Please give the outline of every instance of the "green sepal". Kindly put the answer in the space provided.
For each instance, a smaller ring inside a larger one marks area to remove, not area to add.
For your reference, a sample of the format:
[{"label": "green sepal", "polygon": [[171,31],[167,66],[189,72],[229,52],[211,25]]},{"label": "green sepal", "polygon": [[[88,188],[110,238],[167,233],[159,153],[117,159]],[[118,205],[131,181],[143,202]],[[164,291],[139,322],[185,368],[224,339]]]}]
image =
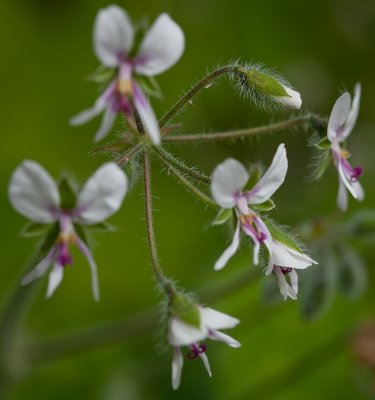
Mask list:
[{"label": "green sepal", "polygon": [[159,99],[162,99],[162,94],[160,86],[155,78],[154,77],[142,76],[144,75],[140,76],[137,76],[137,81],[143,90],[145,94],[155,97]]},{"label": "green sepal", "polygon": [[269,218],[268,218],[263,219],[263,220],[269,231],[273,239],[278,241],[288,247],[298,252],[303,253],[303,252],[300,247],[293,235],[289,234],[286,227],[278,225],[275,221]]},{"label": "green sepal", "polygon": [[274,201],[270,199],[269,199],[263,203],[256,205],[251,205],[251,207],[258,211],[263,212],[267,212],[275,208],[276,207]]},{"label": "green sepal", "polygon": [[60,181],[58,186],[61,198],[61,208],[64,209],[72,209],[75,207],[76,203],[76,194],[71,183],[68,179],[68,178],[64,176]]},{"label": "green sepal", "polygon": [[221,209],[215,218],[212,223],[212,225],[221,225],[228,221],[231,217],[233,214],[233,210],[231,209]]},{"label": "green sepal", "polygon": [[28,222],[21,230],[20,235],[24,237],[35,237],[44,234],[49,227],[51,225],[37,223],[35,222]]},{"label": "green sepal", "polygon": [[267,96],[284,97],[290,97],[280,82],[268,74],[255,69],[246,70],[241,68],[240,72],[245,76],[246,81],[250,88],[262,94]]},{"label": "green sepal", "polygon": [[329,140],[328,138],[324,138],[314,144],[315,147],[321,150],[328,150],[330,149],[332,144]]},{"label": "green sepal", "polygon": [[251,190],[259,181],[261,177],[263,170],[262,172],[262,167],[259,165],[255,165],[250,169],[249,174],[249,179],[244,189],[246,191]]},{"label": "green sepal", "polygon": [[58,223],[54,223],[50,228],[48,232],[41,243],[40,247],[39,248],[39,257],[44,257],[50,250],[57,240],[60,233],[60,227]]},{"label": "green sepal", "polygon": [[199,328],[201,323],[200,314],[197,304],[192,301],[185,295],[178,294],[174,296],[171,300],[170,306],[170,310],[173,316],[176,317],[184,322],[189,325]]},{"label": "green sepal", "polygon": [[116,227],[112,225],[105,221],[103,222],[91,225],[88,225],[87,227],[90,231],[101,232],[114,232],[116,231]]},{"label": "green sepal", "polygon": [[115,73],[115,69],[106,67],[102,65],[101,64],[94,72],[94,73],[90,75],[89,79],[95,82],[95,83],[102,84],[106,83],[110,81],[114,78]]}]

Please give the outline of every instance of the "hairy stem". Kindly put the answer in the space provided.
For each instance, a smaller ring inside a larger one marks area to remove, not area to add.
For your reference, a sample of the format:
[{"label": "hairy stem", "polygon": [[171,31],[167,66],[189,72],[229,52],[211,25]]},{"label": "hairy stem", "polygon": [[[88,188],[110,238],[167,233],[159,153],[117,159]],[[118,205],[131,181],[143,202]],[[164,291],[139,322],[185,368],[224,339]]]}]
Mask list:
[{"label": "hairy stem", "polygon": [[182,111],[185,106],[202,90],[209,87],[215,80],[223,75],[227,74],[231,74],[237,70],[239,66],[228,65],[223,67],[216,69],[201,79],[198,83],[194,85],[192,89],[185,94],[170,110],[163,115],[159,121],[159,126],[162,128],[178,114]]},{"label": "hairy stem", "polygon": [[159,146],[153,146],[154,151],[164,163],[170,167],[174,167],[175,169],[179,170],[183,173],[187,174],[188,176],[206,184],[210,184],[211,178],[198,171],[194,167],[192,168],[187,166],[176,158],[166,150]]},{"label": "hairy stem", "polygon": [[167,135],[162,137],[163,142],[167,143],[176,142],[204,142],[208,141],[231,140],[236,140],[260,134],[264,134],[271,133],[288,129],[311,122],[311,115],[302,116],[293,118],[272,124],[259,127],[224,132],[206,133],[195,134],[175,135],[177,136]]},{"label": "hairy stem", "polygon": [[163,159],[162,160],[162,161],[166,167],[168,172],[172,173],[175,178],[189,191],[199,200],[203,202],[210,207],[216,209],[217,211],[218,206],[211,198],[201,191],[182,174],[178,170]]},{"label": "hairy stem", "polygon": [[116,162],[120,167],[124,167],[131,159],[134,155],[135,155],[142,149],[143,145],[144,144],[140,142],[134,145],[122,154],[116,161]]}]

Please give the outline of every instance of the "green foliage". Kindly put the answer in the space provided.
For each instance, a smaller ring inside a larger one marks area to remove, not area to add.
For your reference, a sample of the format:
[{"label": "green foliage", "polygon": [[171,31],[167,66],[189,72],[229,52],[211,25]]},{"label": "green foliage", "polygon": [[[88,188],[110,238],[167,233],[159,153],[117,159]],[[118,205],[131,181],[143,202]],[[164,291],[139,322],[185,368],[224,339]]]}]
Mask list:
[{"label": "green foliage", "polygon": [[228,221],[231,217],[233,214],[233,210],[231,209],[221,209],[217,215],[216,216],[212,223],[212,225],[221,225]]},{"label": "green foliage", "polygon": [[269,199],[263,203],[255,205],[252,205],[252,209],[253,208],[258,211],[262,212],[266,212],[270,211],[276,207],[275,204],[272,199]]},{"label": "green foliage", "polygon": [[20,235],[24,237],[34,237],[39,236],[45,233],[45,232],[49,227],[50,226],[46,224],[42,224],[34,222],[28,222],[21,230]]},{"label": "green foliage", "polygon": [[270,75],[264,72],[257,69],[252,69],[248,70],[240,68],[239,71],[243,75],[246,80],[246,82],[251,89],[260,93],[267,96],[288,97],[288,95],[284,87],[280,83],[280,82]]},{"label": "green foliage", "polygon": [[182,294],[177,294],[172,297],[170,304],[170,311],[173,316],[178,318],[186,323],[195,327],[199,328],[201,323],[199,310],[197,305],[192,301],[186,295]]},{"label": "green foliage", "polygon": [[276,223],[273,219],[269,218],[264,218],[264,222],[266,225],[273,239],[278,241],[292,249],[293,249],[299,252],[303,252],[302,248],[303,246],[295,236],[295,235],[290,232],[290,228]]},{"label": "green foliage", "polygon": [[76,194],[73,188],[73,186],[68,177],[64,176],[60,181],[58,185],[61,199],[61,208],[64,209],[72,209],[75,207],[76,201]]}]

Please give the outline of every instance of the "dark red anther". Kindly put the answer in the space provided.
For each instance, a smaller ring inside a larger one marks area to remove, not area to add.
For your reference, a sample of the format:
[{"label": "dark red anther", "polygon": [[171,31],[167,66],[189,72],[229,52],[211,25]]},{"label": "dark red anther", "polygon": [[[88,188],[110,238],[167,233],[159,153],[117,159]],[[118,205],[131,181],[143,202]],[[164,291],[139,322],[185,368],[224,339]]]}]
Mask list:
[{"label": "dark red anther", "polygon": [[285,275],[291,272],[292,270],[292,268],[280,267],[281,270],[284,275]]}]

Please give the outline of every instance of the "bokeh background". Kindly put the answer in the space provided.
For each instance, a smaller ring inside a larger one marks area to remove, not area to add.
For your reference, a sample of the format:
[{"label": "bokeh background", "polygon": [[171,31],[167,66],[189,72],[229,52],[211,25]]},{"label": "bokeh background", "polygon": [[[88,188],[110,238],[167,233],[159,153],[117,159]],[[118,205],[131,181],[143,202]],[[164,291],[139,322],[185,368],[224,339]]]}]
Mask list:
[{"label": "bokeh background", "polygon": [[[249,247],[245,246],[222,273],[214,273],[212,265],[227,243],[224,231],[209,226],[214,214],[202,206],[163,172],[160,164],[154,159],[153,170],[155,219],[160,255],[164,268],[185,288],[203,296],[209,290],[224,293],[212,296],[211,306],[241,319],[241,324],[229,332],[243,344],[241,349],[233,350],[221,344],[209,343],[209,354],[214,376],[210,380],[200,362],[186,362],[180,390],[174,393],[170,386],[170,359],[156,350],[157,325],[151,321],[150,328],[130,338],[113,340],[110,344],[38,364],[27,362],[27,348],[16,351],[2,374],[10,374],[13,384],[5,399],[131,399],[300,399],[365,399],[374,397],[374,370],[359,362],[352,350],[355,331],[375,318],[374,295],[374,251],[371,245],[361,247],[361,256],[368,272],[367,290],[358,300],[351,301],[339,294],[331,297],[328,309],[312,322],[303,319],[298,302],[289,301],[270,306],[263,302],[263,282],[259,270],[257,279],[234,290],[223,290],[232,279],[251,269]],[[367,197],[361,205],[350,199],[350,217],[357,209],[374,207],[375,83],[375,4],[373,0],[258,1],[222,0],[141,0],[119,2],[137,22],[146,16],[150,24],[160,12],[166,11],[180,24],[186,35],[186,50],[179,64],[158,78],[165,98],[152,101],[159,116],[205,71],[233,60],[263,62],[286,76],[303,95],[303,109],[327,115],[344,87],[351,91],[356,81],[362,82],[363,93],[359,121],[349,141],[354,163],[364,167],[363,183]],[[24,158],[37,160],[56,177],[65,170],[70,170],[81,183],[107,158],[89,155],[99,119],[75,129],[67,125],[70,117],[93,103],[98,89],[88,78],[98,65],[92,50],[92,26],[98,9],[111,3],[106,1],[80,0],[2,0],[0,4],[0,45],[2,56],[0,67],[1,134],[0,157],[0,237],[1,259],[0,302],[2,312],[38,241],[19,237],[19,231],[26,221],[10,207],[7,197],[7,185],[11,172]],[[143,213],[142,186],[140,182],[128,196],[122,209],[111,221],[118,229],[115,233],[96,234],[94,251],[100,274],[101,301],[96,305],[90,294],[89,270],[84,260],[77,253],[76,263],[65,275],[63,283],[51,300],[45,301],[46,278],[34,284],[35,292],[28,302],[28,312],[20,329],[20,343],[43,342],[57,335],[125,319],[156,306],[158,301],[150,271]],[[268,165],[279,142],[286,142],[290,165],[286,181],[275,197],[278,207],[272,216],[281,223],[296,226],[307,220],[336,213],[337,176],[332,166],[320,182],[310,183],[305,180],[310,155],[306,132],[296,131],[230,144],[178,145],[169,149],[209,174],[217,163],[230,155],[247,163],[261,160]],[[286,118],[288,113],[269,114],[255,109],[253,105],[237,96],[227,80],[223,79],[217,86],[203,93],[179,119],[183,132],[215,131],[252,126]],[[121,120],[115,130],[121,130]]]}]

